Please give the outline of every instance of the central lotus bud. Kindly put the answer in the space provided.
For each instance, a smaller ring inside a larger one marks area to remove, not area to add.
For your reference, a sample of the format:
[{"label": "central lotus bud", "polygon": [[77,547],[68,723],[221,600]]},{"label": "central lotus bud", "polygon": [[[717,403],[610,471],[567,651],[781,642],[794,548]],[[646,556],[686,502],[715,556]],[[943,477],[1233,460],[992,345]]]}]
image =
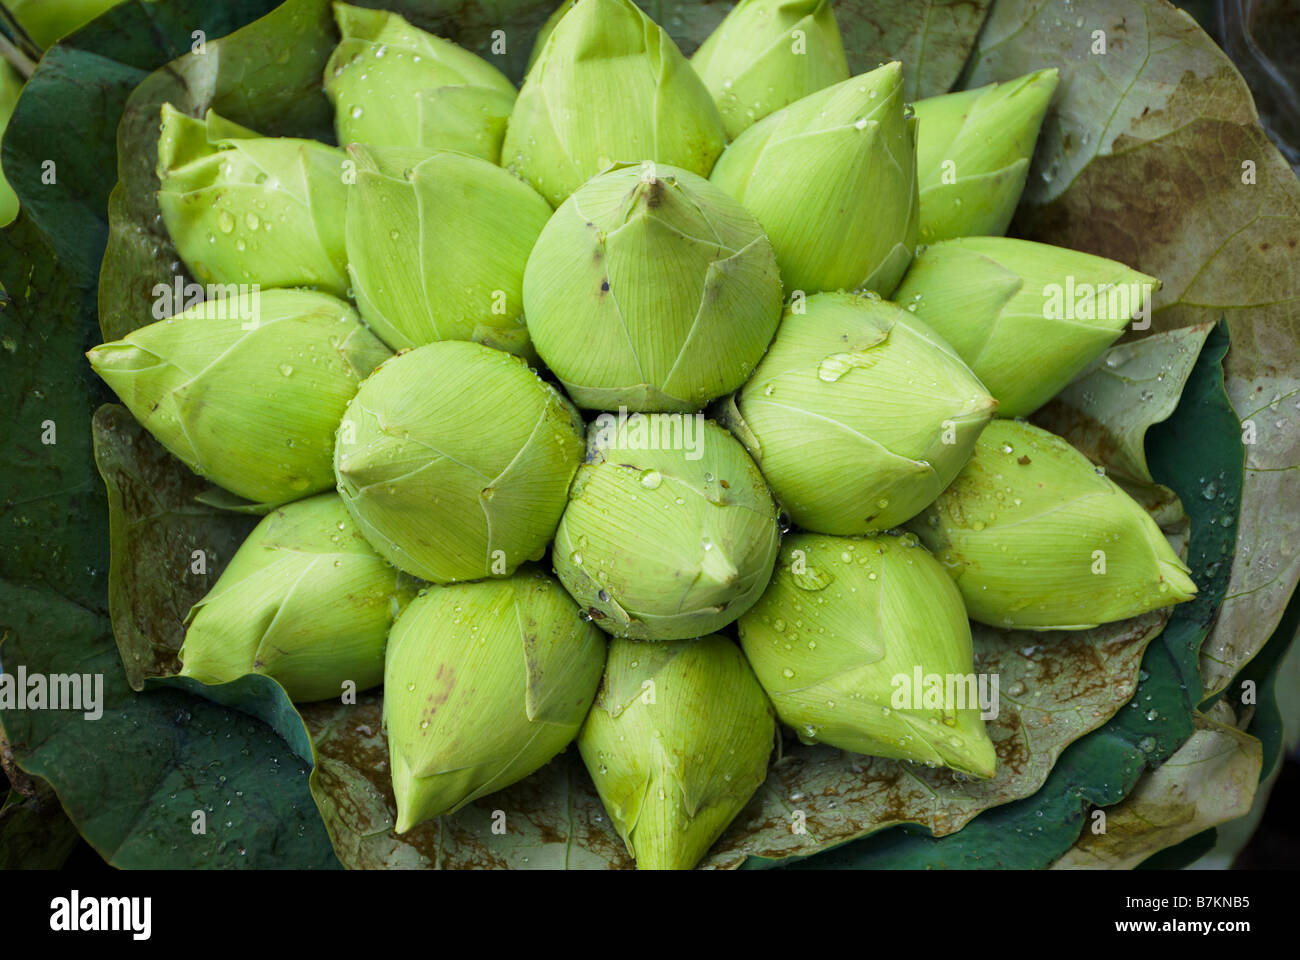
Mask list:
[{"label": "central lotus bud", "polygon": [[801,309],[790,308],[767,355],[727,411],[727,422],[757,461],[782,506],[800,527],[825,533],[854,534],[887,529],[910,518],[932,501],[963,467],[979,434],[997,405],[970,370],[935,333],[896,305],[869,296],[835,293],[810,296]]},{"label": "central lotus bud", "polygon": [[397,567],[424,579],[441,583],[507,575],[525,561],[540,559],[554,534],[583,451],[582,424],[570,403],[519,359],[504,352],[464,341],[443,341],[400,354],[384,364],[362,384],[339,425],[334,462],[339,491],[369,541]]},{"label": "central lotus bud", "polygon": [[730,623],[757,600],[770,578],[779,538],[775,507],[760,473],[741,447],[727,432],[699,415],[637,414],[620,423],[605,414],[593,424],[587,463],[580,468],[556,536],[552,559],[561,581],[599,626],[613,635],[646,639],[678,639],[700,636]]},{"label": "central lotus bud", "polygon": [[537,351],[581,407],[609,410],[622,406],[634,411],[696,411],[715,398],[740,387],[760,359],[780,321],[782,293],[772,248],[758,223],[737,202],[703,178],[672,166],[624,164],[584,185],[553,214],[530,254],[524,278],[524,305],[529,331]]}]

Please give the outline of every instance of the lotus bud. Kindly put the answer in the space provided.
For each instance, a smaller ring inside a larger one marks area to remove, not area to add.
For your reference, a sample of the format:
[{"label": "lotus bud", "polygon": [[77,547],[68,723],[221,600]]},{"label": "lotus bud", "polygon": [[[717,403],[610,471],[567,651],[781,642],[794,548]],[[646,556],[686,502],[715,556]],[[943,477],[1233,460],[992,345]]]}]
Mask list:
[{"label": "lotus bud", "polygon": [[356,182],[350,189],[347,210],[347,250],[354,293],[363,318],[393,349],[404,349],[441,340],[471,340],[529,357],[531,349],[523,314],[522,284],[529,253],[552,211],[532,189],[489,161],[453,152],[430,152],[421,148],[371,149],[354,145],[348,149],[357,166]]},{"label": "lotus bud", "polygon": [[789,308],[771,347],[750,380],[725,410],[725,420],[759,465],[778,500],[796,524],[808,530],[836,534],[859,534],[893,527],[916,514],[943,490],[967,461],[978,434],[991,417],[996,404],[971,371],[934,332],[896,305],[865,294],[827,293],[808,297],[803,309]]},{"label": "lotus bud", "polygon": [[564,511],[569,487],[583,456],[582,424],[571,404],[519,359],[507,353],[464,341],[443,341],[397,355],[364,382],[343,417],[334,453],[339,490],[366,538],[395,566],[423,579],[440,583],[509,575],[523,562],[541,558]]},{"label": "lotus bud", "polygon": [[415,28],[396,13],[334,3],[334,12],[342,38],[324,69],[325,91],[335,109],[335,123],[339,144],[361,143],[381,147],[420,147],[457,150],[494,163],[499,162],[501,142],[516,94],[513,84],[493,65],[454,43]]},{"label": "lotus bud", "polygon": [[761,475],[739,444],[722,429],[699,415],[657,414],[622,417],[602,413],[591,427],[587,462],[579,470],[556,535],[552,559],[559,578],[589,616],[609,634],[640,639],[679,639],[697,637],[730,623],[755,602],[769,581],[779,539],[776,511]]},{"label": "lotus bud", "polygon": [[[0,61],[0,136],[2,136],[8,124],[20,93],[24,85],[24,78],[6,61]],[[6,226],[17,217],[19,209],[19,201],[12,187],[0,171],[0,227]]]},{"label": "lotus bud", "polygon": [[998,416],[1025,416],[1047,402],[1116,340],[1133,317],[1150,317],[1150,300],[1160,281],[1114,261],[1046,244],[1001,237],[970,237],[937,243],[920,252],[894,297],[897,301],[936,330],[971,367],[998,401]]},{"label": "lotus bud", "polygon": [[608,815],[640,869],[689,869],[695,866],[764,781],[775,732],[772,707],[737,646],[727,638],[715,634],[697,639],[651,643],[621,639],[611,640],[603,683],[578,739],[578,746]]},{"label": "lotus bud", "polygon": [[390,627],[400,611],[415,595],[416,583],[383,560],[363,538],[336,493],[328,493],[286,505],[267,515],[239,548],[211,591],[189,612],[180,673],[206,684],[226,683],[253,672],[276,679],[295,703],[339,697],[349,683],[356,692],[378,685],[383,679],[385,648]]},{"label": "lotus bud", "polygon": [[1063,439],[1023,421],[991,422],[979,439],[970,462],[948,489],[910,525],[955,580],[972,619],[995,626],[1019,629],[1084,629],[1192,599],[1197,592],[1189,573],[1152,518],[1132,498]]},{"label": "lotus bud", "polygon": [[888,297],[902,277],[916,245],[918,218],[914,121],[905,116],[900,63],[894,62],[806,96],[748,128],[728,147],[709,178],[752,212],[772,240],[786,290],[807,292],[867,289]]},{"label": "lotus bud", "polygon": [[707,177],[724,146],[726,136],[722,119],[707,89],[668,35],[630,0],[581,0],[560,18],[527,75],[510,119],[502,150],[502,164],[530,184],[556,208],[588,178],[616,162],[651,161],[673,165]]},{"label": "lotus bud", "polygon": [[974,672],[972,636],[961,598],[942,568],[910,534],[849,538],[800,533],[786,538],[771,586],[756,606],[740,619],[739,630],[744,652],[780,717],[807,743],[822,742],[852,752],[943,766],[977,777],[992,777],[996,765],[995,751],[982,718],[981,685]]},{"label": "lotus bud", "polygon": [[5,4],[13,18],[39,47],[48,48],[64,37],[80,29],[108,10],[124,2],[124,0],[8,0]]},{"label": "lotus bud", "polygon": [[1059,78],[1057,68],[1049,68],[1011,80],[974,89],[922,99],[913,104],[918,124],[917,164],[920,183],[920,241],[923,245],[957,237],[1005,234],[1023,190],[1038,132]]},{"label": "lotus bud", "polygon": [[262,137],[209,111],[202,122],[163,104],[157,171],[161,184],[158,196],[164,223],[181,258],[199,283],[260,285],[264,287],[315,287],[341,297],[347,290],[344,220],[347,196],[345,154],[315,140]]},{"label": "lotus bud", "polygon": [[195,472],[237,495],[262,504],[279,504],[333,487],[332,457],[337,423],[365,376],[392,354],[364,325],[349,305],[324,293],[302,290],[270,290],[205,301],[172,317],[131,332],[122,340],[100,345],[87,354],[93,369],[114,391],[134,416],[165,448]]},{"label": "lotus bud", "polygon": [[580,407],[611,410],[622,406],[635,411],[694,411],[745,382],[775,333],[781,315],[782,292],[773,249],[758,223],[728,195],[692,172],[648,163],[644,166],[620,165],[580,187],[551,217],[528,259],[524,280],[524,308],[535,347]]},{"label": "lotus bud", "polygon": [[850,73],[839,29],[829,0],[741,0],[692,56],[691,63],[716,101],[724,120],[728,137],[732,140],[755,122],[801,98],[849,78]]},{"label": "lotus bud", "polygon": [[523,779],[564,749],[577,734],[595,696],[605,662],[606,644],[600,632],[579,618],[577,608],[553,578],[527,567],[509,578],[429,588],[409,605],[392,629],[387,650],[383,709],[397,809],[396,831],[402,833],[430,818],[452,813],[476,799]]}]

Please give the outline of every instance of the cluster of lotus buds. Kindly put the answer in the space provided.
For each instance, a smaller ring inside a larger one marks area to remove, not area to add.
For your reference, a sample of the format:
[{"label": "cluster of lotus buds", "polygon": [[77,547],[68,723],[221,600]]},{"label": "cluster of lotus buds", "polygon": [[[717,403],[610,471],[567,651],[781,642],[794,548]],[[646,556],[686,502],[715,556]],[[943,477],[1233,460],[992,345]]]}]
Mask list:
[{"label": "cluster of lotus buds", "polygon": [[334,4],[340,39],[322,74],[339,144],[261,135],[208,111],[200,118],[163,106],[158,146],[159,208],[172,244],[194,280],[236,289],[90,350],[89,362],[153,436],[189,468],[266,515],[188,619],[180,672],[206,685],[263,673],[300,701],[381,683],[398,832],[457,810],[526,777],[574,743],[617,832],[642,868],[688,868],[698,863],[763,783],[780,724],[808,743],[993,778],[1000,765],[980,704],[896,700],[899,676],[974,676],[971,619],[998,628],[1064,631],[1127,618],[1194,597],[1191,574],[1147,511],[1063,439],[1021,420],[1047,402],[1150,309],[1157,279],[1096,256],[1006,237],[1058,79],[1053,70],[907,104],[898,61],[852,76],[830,0],[741,0],[689,60],[633,0],[566,0],[543,29],[519,92],[494,64],[389,12]]}]

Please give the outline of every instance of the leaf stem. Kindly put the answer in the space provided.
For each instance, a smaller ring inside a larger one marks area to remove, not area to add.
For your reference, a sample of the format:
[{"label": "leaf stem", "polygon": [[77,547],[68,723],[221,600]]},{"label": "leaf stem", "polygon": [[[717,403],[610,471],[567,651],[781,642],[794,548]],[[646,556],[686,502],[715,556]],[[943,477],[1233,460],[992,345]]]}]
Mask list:
[{"label": "leaf stem", "polygon": [[22,76],[24,81],[29,80],[37,65],[11,41],[0,33],[0,55],[12,65]]},{"label": "leaf stem", "polygon": [[36,44],[4,2],[0,2],[0,55],[18,70],[25,80],[29,79],[43,53],[41,47]]}]

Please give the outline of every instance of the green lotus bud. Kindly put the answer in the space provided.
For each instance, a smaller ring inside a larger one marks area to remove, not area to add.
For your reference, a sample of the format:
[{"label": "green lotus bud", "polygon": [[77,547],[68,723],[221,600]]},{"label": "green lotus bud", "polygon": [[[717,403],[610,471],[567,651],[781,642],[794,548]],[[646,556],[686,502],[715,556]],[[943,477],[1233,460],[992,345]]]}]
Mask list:
[{"label": "green lotus bud", "polygon": [[[0,61],[0,137],[4,133],[24,84],[22,76],[5,61]],[[7,225],[17,217],[19,206],[17,195],[0,171],[0,227]]]},{"label": "green lotus bud", "polygon": [[743,651],[782,720],[807,743],[821,742],[857,753],[945,766],[978,777],[992,777],[997,759],[981,715],[994,707],[996,688],[975,675],[971,632],[961,598],[939,564],[910,535],[849,538],[800,533],[786,538],[771,586],[757,605],[739,620]]},{"label": "green lotus bud", "polygon": [[383,560],[363,538],[336,493],[327,493],[284,506],[267,515],[239,548],[211,591],[189,613],[184,644],[180,650],[181,674],[208,684],[227,683],[251,672],[273,677],[295,702],[339,697],[349,682],[359,691],[378,685],[383,680],[385,648],[390,627],[401,608],[415,596],[416,583]]},{"label": "green lotus bud", "polygon": [[347,210],[347,248],[354,293],[363,318],[395,350],[442,340],[472,340],[528,357],[532,354],[523,314],[522,284],[529,253],[551,214],[550,208],[536,192],[491,162],[454,152],[430,152],[421,148],[370,149],[355,145],[348,150],[357,164],[356,183],[350,188]]},{"label": "green lotus bud", "polygon": [[927,244],[955,237],[1005,234],[1026,181],[1029,165],[1042,120],[1057,84],[1058,70],[1052,67],[1005,82],[919,100],[914,105],[918,125],[917,166],[920,185],[920,243]]},{"label": "green lotus bud", "polygon": [[824,533],[853,534],[888,529],[913,516],[935,498],[962,468],[996,405],[975,376],[934,332],[894,304],[866,295],[828,293],[808,297],[803,310],[788,309],[773,344],[748,383],[732,400],[725,420],[756,460],[781,505],[799,527]]},{"label": "green lotus bud", "polygon": [[91,22],[111,8],[121,4],[125,0],[7,0],[6,5],[13,17],[38,46],[48,47]]},{"label": "green lotus bud", "polygon": [[668,35],[630,0],[581,0],[559,20],[523,84],[510,119],[502,150],[502,164],[536,188],[556,208],[582,183],[615,162],[652,161],[677,166],[706,177],[726,143],[723,122],[708,91]]},{"label": "green lotus bud", "polygon": [[334,485],[332,461],[335,428],[362,380],[391,352],[361,324],[351,306],[325,294],[302,290],[269,290],[210,300],[89,351],[91,367],[104,379],[136,418],[170,452],[197,473],[233,493],[259,503],[277,504],[329,489]]},{"label": "green lotus bud", "polygon": [[396,831],[402,833],[428,819],[448,813],[526,777],[564,749],[577,734],[593,700],[605,662],[605,642],[599,631],[579,619],[576,606],[553,579],[531,568],[504,579],[430,588],[413,601],[394,625],[388,643],[383,707],[397,807]]},{"label": "green lotus bud", "polygon": [[991,422],[978,440],[971,461],[947,490],[910,525],[954,578],[972,619],[995,626],[1022,629],[1086,629],[1101,623],[1120,620],[1194,598],[1197,587],[1153,519],[1133,499],[1063,439],[1023,421]]},{"label": "green lotus bud", "polygon": [[497,164],[507,122],[515,100],[515,87],[496,67],[454,43],[415,28],[397,13],[366,9],[336,2],[333,8],[342,38],[325,67],[325,91],[335,109],[335,124],[339,143],[457,150]]},{"label": "green lotus bud", "polygon": [[423,579],[441,583],[507,575],[527,560],[540,560],[564,511],[569,487],[583,455],[582,423],[568,401],[517,357],[476,344],[459,341],[443,341],[397,355],[363,383],[340,423],[334,458],[339,492],[369,541],[394,565]]},{"label": "green lotus bud", "polygon": [[255,283],[267,287],[315,287],[341,297],[347,292],[344,222],[347,196],[345,155],[338,149],[313,140],[263,137],[208,112],[204,121],[195,120],[164,103],[157,170],[161,185],[158,197],[165,225],[179,255],[200,283]]},{"label": "green lotus bud", "polygon": [[1046,244],[1001,237],[970,237],[937,243],[921,251],[895,295],[895,300],[933,327],[971,367],[998,401],[998,416],[1025,416],[1049,400],[1118,338],[1129,320],[1139,316],[1149,323],[1151,295],[1160,281],[1114,261]]},{"label": "green lotus bud", "polygon": [[602,414],[591,426],[587,462],[579,470],[556,535],[552,561],[563,584],[595,622],[612,635],[644,639],[680,639],[700,636],[730,623],[755,602],[769,581],[779,539],[776,511],[762,476],[739,444],[723,430],[699,414],[635,414],[629,417]]},{"label": "green lotus bud", "polygon": [[762,356],[780,321],[782,292],[773,250],[758,223],[733,199],[701,177],[674,167],[648,164],[641,168],[623,164],[581,186],[551,217],[529,257],[524,278],[524,308],[535,347],[580,407],[611,410],[621,406],[638,411],[693,411],[742,385]]},{"label": "green lotus bud", "polygon": [[868,289],[888,297],[902,276],[915,248],[918,217],[914,121],[905,117],[900,63],[893,62],[807,96],[748,128],[726,149],[709,178],[751,210],[772,241],[786,290],[821,291]]},{"label": "green lotus bud", "polygon": [[691,63],[716,101],[731,139],[774,111],[829,86],[849,78],[850,73],[839,29],[829,0],[741,0],[692,56]]},{"label": "green lotus bud", "polygon": [[599,694],[579,734],[578,746],[608,815],[640,869],[689,869],[695,866],[764,781],[775,732],[772,707],[735,643],[716,634],[696,639],[650,643],[616,638],[610,642],[608,662]]}]

